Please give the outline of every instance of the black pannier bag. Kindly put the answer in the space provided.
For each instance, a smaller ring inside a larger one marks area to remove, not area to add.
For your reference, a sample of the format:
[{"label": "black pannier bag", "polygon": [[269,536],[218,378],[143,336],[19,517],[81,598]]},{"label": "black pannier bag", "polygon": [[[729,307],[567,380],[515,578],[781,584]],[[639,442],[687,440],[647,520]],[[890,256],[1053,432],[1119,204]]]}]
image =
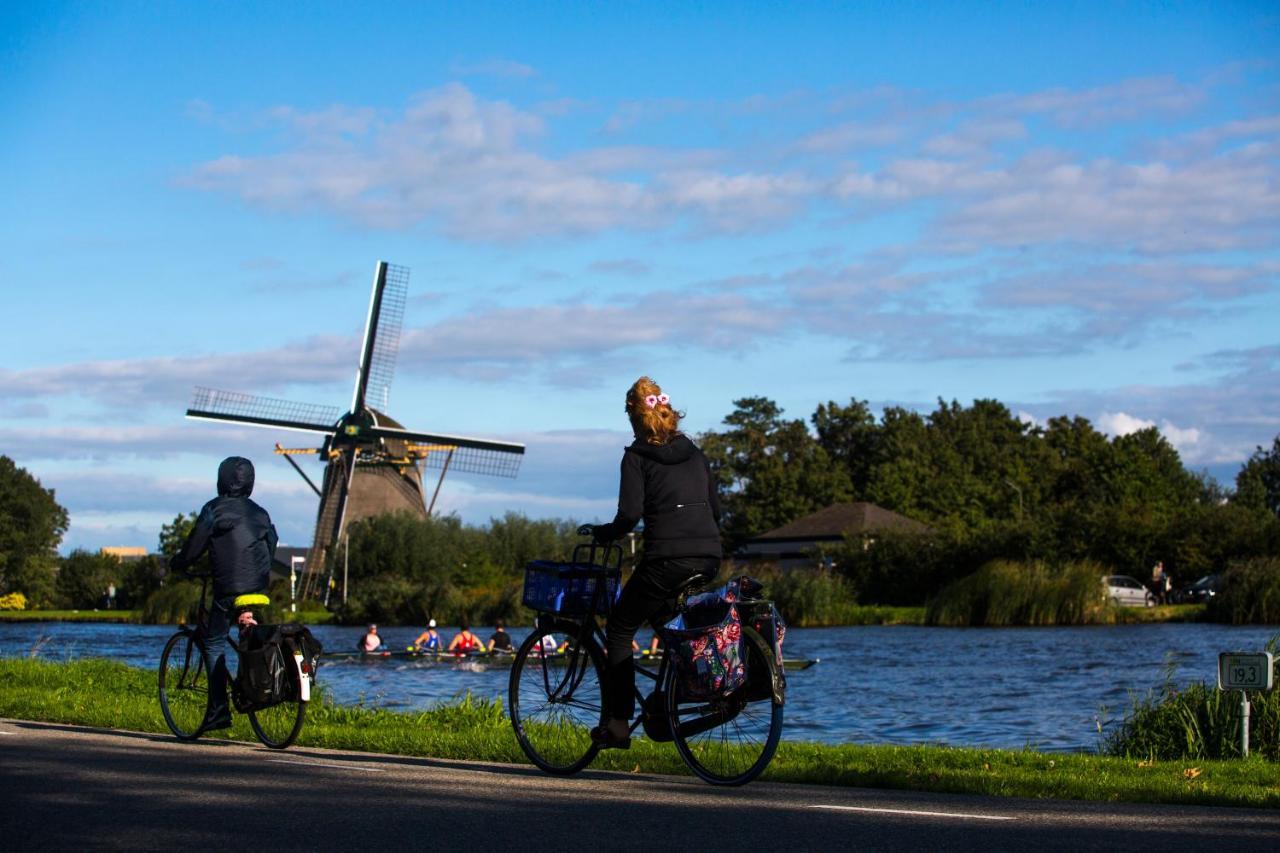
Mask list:
[{"label": "black pannier bag", "polygon": [[240,643],[239,669],[233,685],[232,696],[237,711],[242,713],[259,710],[283,702],[310,698],[310,684],[303,685],[302,678],[313,681],[323,648],[306,627],[295,622],[278,625],[258,625],[243,634]]}]

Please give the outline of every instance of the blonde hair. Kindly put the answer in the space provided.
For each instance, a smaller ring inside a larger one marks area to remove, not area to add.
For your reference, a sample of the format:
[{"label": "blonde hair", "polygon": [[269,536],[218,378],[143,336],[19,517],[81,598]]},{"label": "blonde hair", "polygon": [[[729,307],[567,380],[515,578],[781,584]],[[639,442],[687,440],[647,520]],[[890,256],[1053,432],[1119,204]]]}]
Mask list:
[{"label": "blonde hair", "polygon": [[[625,409],[637,437],[650,444],[663,445],[679,434],[679,421],[685,414],[674,409],[669,402],[657,399],[664,396],[660,386],[653,379],[643,375],[631,386],[626,395]],[[657,401],[652,407],[646,401],[651,398]]]}]

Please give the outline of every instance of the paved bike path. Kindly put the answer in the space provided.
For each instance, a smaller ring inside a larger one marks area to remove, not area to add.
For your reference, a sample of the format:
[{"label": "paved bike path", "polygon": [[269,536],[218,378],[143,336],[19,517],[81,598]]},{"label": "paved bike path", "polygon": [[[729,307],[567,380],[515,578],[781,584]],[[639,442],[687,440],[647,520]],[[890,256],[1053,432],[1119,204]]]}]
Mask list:
[{"label": "paved bike path", "polygon": [[554,779],[526,766],[413,758],[302,747],[276,752],[251,744],[209,739],[186,745],[166,736],[0,719],[0,822],[5,850],[163,849],[316,850],[584,851],[957,850],[1179,850],[1280,850],[1280,812],[1244,809],[1048,801],[763,783],[736,789],[716,789],[692,779],[589,771],[571,779]]}]

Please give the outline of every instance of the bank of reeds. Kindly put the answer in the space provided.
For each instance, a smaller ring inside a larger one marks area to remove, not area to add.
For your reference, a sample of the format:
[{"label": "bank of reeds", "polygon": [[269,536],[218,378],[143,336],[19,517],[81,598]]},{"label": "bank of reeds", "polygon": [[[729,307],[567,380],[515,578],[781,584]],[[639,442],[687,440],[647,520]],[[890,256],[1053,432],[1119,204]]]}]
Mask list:
[{"label": "bank of reeds", "polygon": [[[1220,691],[1215,685],[1200,683],[1181,689],[1169,682],[1160,690],[1135,701],[1129,714],[1104,742],[1104,751],[1112,755],[1150,760],[1228,759],[1241,757],[1241,723],[1239,691]],[[1251,693],[1250,753],[1272,761],[1280,761],[1280,691]],[[1268,650],[1275,653],[1280,645],[1280,634],[1268,643]]]},{"label": "bank of reeds", "polygon": [[[783,572],[774,564],[759,564],[751,567],[746,573],[765,585],[764,594],[775,602],[788,625],[796,627],[815,627],[893,624],[922,624],[923,608],[858,604],[849,581],[836,571],[819,568],[795,569]],[[742,571],[730,571],[726,576],[742,574]]]},{"label": "bank of reeds", "polygon": [[1235,562],[1229,565],[1222,578],[1220,592],[1212,601],[1209,607],[1208,618],[1214,621],[1236,624],[1280,624],[1280,557],[1264,557]]},{"label": "bank of reeds", "polygon": [[[825,744],[784,740],[763,779],[773,781],[1024,797],[1206,804],[1280,808],[1280,788],[1275,787],[1275,765],[1256,761],[1156,762],[1106,756],[924,746]],[[298,745],[399,755],[526,764],[501,703],[462,697],[453,703],[423,711],[396,711],[360,706],[337,706],[323,699],[310,704]],[[0,717],[74,724],[168,734],[156,701],[154,672],[100,659],[58,663],[27,659],[0,659]],[[629,751],[608,751],[597,756],[592,769],[688,775],[673,746],[638,738]],[[246,720],[237,714],[233,728],[217,737],[254,742]],[[191,745],[193,759],[203,747]]]},{"label": "bank of reeds", "polygon": [[1107,572],[1105,568],[1088,560],[1055,566],[1042,561],[1021,562],[998,560],[988,563],[976,572],[945,587],[927,603],[925,615],[925,624],[945,626],[1041,626],[1109,623],[1115,620],[1114,608],[1106,602],[1100,580]]}]

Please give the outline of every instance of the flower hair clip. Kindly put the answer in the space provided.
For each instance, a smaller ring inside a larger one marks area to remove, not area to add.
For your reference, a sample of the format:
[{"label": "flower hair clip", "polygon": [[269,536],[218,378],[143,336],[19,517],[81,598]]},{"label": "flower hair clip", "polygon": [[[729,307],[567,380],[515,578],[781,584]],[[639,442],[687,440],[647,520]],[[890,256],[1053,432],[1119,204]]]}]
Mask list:
[{"label": "flower hair clip", "polygon": [[669,397],[665,393],[658,395],[649,395],[645,397],[645,403],[648,408],[653,409],[659,404],[664,405],[669,404]]}]

